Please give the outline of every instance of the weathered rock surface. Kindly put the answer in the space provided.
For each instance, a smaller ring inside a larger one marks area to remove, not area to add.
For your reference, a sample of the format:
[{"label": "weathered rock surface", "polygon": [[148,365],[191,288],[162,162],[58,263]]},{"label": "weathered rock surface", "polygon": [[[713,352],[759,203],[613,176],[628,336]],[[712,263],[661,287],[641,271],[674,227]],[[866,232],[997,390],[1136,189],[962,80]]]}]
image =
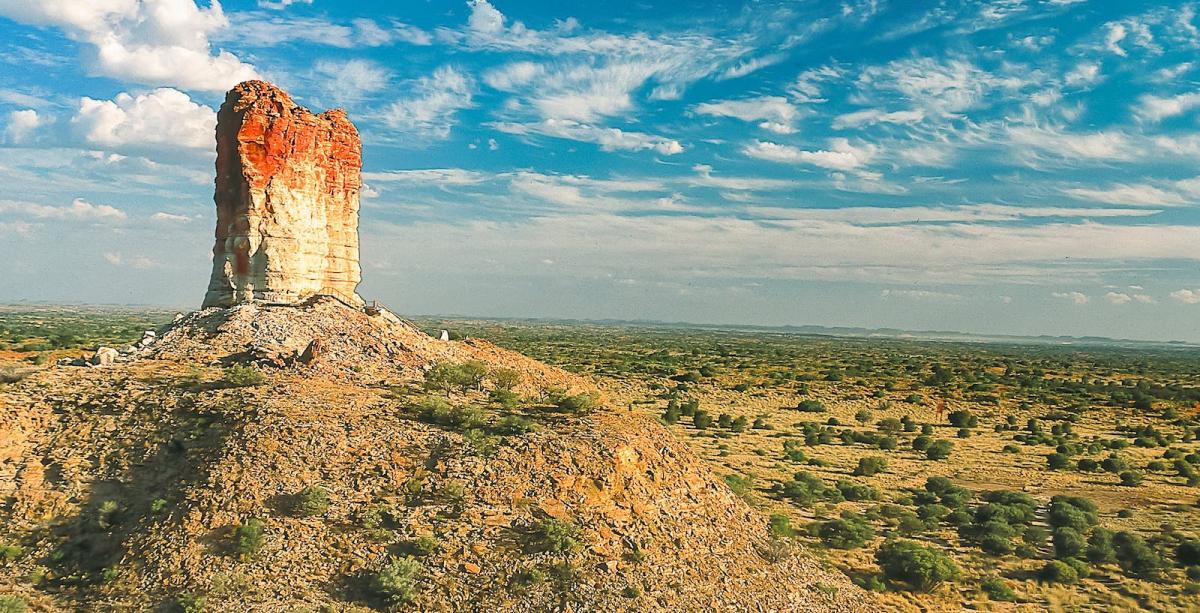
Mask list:
[{"label": "weathered rock surface", "polygon": [[263,81],[246,81],[230,91],[218,113],[215,204],[217,211],[213,267],[204,306],[226,306],[253,301],[293,303],[323,292],[355,304],[361,303],[355,292],[360,279],[358,221],[361,162],[361,144],[355,127],[340,108],[316,115],[295,103],[285,92]]}]

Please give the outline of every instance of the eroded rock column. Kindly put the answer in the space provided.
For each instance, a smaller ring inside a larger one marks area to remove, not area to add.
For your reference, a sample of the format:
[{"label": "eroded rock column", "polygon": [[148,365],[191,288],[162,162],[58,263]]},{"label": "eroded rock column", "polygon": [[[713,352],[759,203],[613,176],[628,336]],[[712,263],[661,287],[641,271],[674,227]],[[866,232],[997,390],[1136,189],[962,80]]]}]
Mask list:
[{"label": "eroded rock column", "polygon": [[283,90],[263,81],[247,81],[230,90],[218,113],[215,203],[217,208],[213,269],[203,306],[225,306],[252,301],[294,303],[319,293],[331,294],[358,305],[362,302],[355,292],[360,279],[358,232],[359,193],[361,185],[361,144],[355,127],[340,108],[316,115],[296,104]]}]

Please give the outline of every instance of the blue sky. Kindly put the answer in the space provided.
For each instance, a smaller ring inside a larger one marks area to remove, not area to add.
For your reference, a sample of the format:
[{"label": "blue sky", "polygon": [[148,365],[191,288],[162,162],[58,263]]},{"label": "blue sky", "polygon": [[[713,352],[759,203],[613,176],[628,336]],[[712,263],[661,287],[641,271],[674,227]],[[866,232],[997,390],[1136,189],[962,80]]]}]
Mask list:
[{"label": "blue sky", "polygon": [[0,299],[197,305],[204,292],[211,255],[214,110],[230,86],[249,77],[273,80],[311,109],[344,106],[363,134],[365,162],[361,229],[365,295],[406,313],[641,319],[728,323],[857,325],[1025,334],[1064,334],[1200,341],[1200,20],[1195,3],[1080,0],[551,3],[495,0],[407,2],[120,0],[0,0],[0,266]]}]

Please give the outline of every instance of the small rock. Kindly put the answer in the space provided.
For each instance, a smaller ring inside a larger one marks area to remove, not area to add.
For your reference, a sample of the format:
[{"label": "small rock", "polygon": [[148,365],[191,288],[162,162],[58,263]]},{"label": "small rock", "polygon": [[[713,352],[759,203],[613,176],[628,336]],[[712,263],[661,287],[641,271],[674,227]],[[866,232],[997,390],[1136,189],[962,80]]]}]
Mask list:
[{"label": "small rock", "polygon": [[464,571],[472,574],[477,574],[481,572],[481,568],[479,565],[469,562],[465,562],[461,565]]},{"label": "small rock", "polygon": [[108,366],[114,363],[119,354],[116,350],[108,347],[99,347],[90,360],[92,365],[97,366]]}]

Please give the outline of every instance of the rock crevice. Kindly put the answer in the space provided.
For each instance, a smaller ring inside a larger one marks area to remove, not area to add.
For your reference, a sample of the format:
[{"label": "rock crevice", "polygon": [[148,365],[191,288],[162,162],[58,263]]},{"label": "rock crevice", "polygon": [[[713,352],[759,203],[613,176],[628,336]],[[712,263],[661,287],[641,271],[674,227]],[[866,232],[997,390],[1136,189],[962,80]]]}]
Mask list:
[{"label": "rock crevice", "polygon": [[215,199],[217,215],[212,273],[203,306],[226,306],[254,301],[294,304],[316,294],[330,294],[357,305],[362,302],[355,292],[360,279],[358,236],[359,193],[361,186],[361,144],[357,130],[340,108],[316,114],[297,104],[283,90],[263,81],[247,81],[230,90],[218,113]]}]

